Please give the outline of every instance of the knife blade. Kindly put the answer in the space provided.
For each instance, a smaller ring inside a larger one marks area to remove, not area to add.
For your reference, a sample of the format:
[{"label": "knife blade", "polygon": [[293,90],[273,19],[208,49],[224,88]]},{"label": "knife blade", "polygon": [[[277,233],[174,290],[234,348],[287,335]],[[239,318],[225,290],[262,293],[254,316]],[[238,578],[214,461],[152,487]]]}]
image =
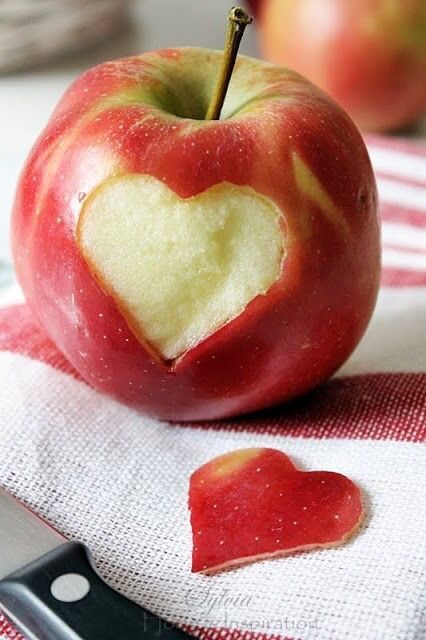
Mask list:
[{"label": "knife blade", "polygon": [[89,551],[83,543],[69,541],[33,512],[0,487],[0,607],[29,640],[186,640],[190,637],[186,633],[116,592],[103,581],[96,571]]},{"label": "knife blade", "polygon": [[57,532],[35,514],[27,508],[21,508],[15,499],[0,487],[0,580],[58,546],[66,542],[66,538]]}]

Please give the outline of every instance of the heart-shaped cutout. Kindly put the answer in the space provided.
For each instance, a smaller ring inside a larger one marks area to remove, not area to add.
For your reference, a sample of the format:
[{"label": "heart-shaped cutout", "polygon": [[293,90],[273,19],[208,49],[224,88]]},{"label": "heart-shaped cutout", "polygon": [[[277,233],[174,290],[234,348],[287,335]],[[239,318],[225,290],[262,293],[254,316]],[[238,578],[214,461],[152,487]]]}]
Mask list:
[{"label": "heart-shaped cutout", "polygon": [[128,174],[107,180],[94,190],[85,201],[80,214],[77,230],[77,240],[83,256],[103,288],[114,297],[133,330],[143,340],[148,341],[165,360],[174,360],[241,313],[252,299],[265,293],[280,276],[285,249],[285,240],[280,210],[272,201],[248,187],[222,182],[190,198],[182,199],[161,181],[147,175]]},{"label": "heart-shaped cutout", "polygon": [[191,477],[189,503],[193,536],[192,571],[208,573],[265,558],[286,555],[292,552],[320,547],[335,546],[344,542],[355,532],[363,517],[363,509],[360,490],[351,480],[341,474],[327,471],[304,472],[296,468],[288,456],[277,450],[266,448],[236,450],[214,459],[195,471]]}]

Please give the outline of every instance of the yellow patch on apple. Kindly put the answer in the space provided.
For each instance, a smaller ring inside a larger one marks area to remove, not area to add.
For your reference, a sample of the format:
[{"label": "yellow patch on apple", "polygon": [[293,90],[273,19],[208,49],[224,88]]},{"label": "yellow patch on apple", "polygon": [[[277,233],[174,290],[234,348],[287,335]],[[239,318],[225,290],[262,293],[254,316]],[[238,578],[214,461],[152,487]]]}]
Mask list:
[{"label": "yellow patch on apple", "polygon": [[209,465],[205,466],[208,470],[208,475],[210,479],[229,476],[241,470],[246,464],[262,454],[263,450],[260,448],[247,448],[236,451],[220,456],[214,460]]},{"label": "yellow patch on apple", "polygon": [[231,320],[241,314],[250,301],[259,295],[264,295],[280,276],[285,252],[286,238],[281,219],[283,214],[274,202],[249,187],[222,182],[190,198],[182,198],[162,182],[151,176],[138,174],[127,174],[106,180],[91,193],[83,204],[77,227],[77,241],[83,256],[102,287],[114,298],[138,337],[150,343],[165,361],[176,359]]},{"label": "yellow patch on apple", "polygon": [[349,225],[341,213],[334,204],[331,198],[318,179],[308,166],[297,153],[293,152],[292,157],[292,161],[295,179],[298,189],[314,202],[316,203],[323,213],[331,223],[342,229],[346,235],[349,231]]}]

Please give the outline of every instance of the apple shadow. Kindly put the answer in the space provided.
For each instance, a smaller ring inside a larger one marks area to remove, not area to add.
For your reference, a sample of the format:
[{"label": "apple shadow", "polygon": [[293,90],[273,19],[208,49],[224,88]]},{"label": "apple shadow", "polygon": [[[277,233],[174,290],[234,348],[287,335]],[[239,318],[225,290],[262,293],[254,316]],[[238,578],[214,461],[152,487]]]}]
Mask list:
[{"label": "apple shadow", "polygon": [[215,423],[214,428],[257,432],[305,437],[325,438],[329,437],[387,439],[418,441],[423,438],[426,431],[426,420],[423,409],[426,404],[426,375],[419,366],[417,371],[414,363],[422,361],[422,351],[426,352],[423,333],[425,327],[420,317],[426,318],[426,307],[418,304],[410,307],[389,309],[389,313],[374,317],[368,331],[354,353],[341,369],[339,374],[301,396],[273,407]]},{"label": "apple shadow", "polygon": [[412,417],[417,409],[418,421],[422,420],[420,410],[426,405],[426,374],[373,373],[331,379],[308,393],[286,403],[215,424],[211,428],[239,431],[252,431],[275,435],[287,435],[298,437],[328,438],[333,437],[416,440],[422,428],[420,424],[413,421]]}]

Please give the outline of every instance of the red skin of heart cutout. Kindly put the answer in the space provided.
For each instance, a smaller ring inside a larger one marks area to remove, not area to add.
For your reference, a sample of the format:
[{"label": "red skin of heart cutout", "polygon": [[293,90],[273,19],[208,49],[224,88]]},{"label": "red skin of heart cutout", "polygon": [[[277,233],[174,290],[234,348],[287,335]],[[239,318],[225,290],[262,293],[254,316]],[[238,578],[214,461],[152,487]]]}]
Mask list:
[{"label": "red skin of heart cutout", "polygon": [[341,474],[327,471],[315,471],[305,472],[298,469],[287,455],[280,451],[268,448],[253,448],[234,451],[211,460],[193,473],[190,480],[189,504],[193,537],[192,572],[209,573],[261,559],[286,555],[296,551],[339,545],[348,539],[358,527],[363,517],[363,508],[360,489],[348,478]]}]

